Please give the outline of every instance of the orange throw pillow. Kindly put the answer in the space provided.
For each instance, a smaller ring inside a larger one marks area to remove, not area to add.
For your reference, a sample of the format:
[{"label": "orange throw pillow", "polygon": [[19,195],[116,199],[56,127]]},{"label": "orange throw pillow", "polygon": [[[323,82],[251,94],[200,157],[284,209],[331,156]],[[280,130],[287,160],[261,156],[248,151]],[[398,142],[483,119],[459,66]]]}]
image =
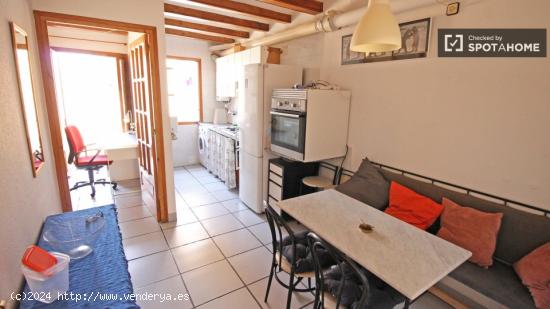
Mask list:
[{"label": "orange throw pillow", "polygon": [[496,248],[497,236],[501,225],[502,213],[490,213],[484,212],[468,207],[463,207],[450,200],[443,198],[444,211],[441,217],[441,227],[437,234],[440,237],[463,248],[472,252],[472,255],[469,261],[483,267],[487,268],[493,264],[493,255]]},{"label": "orange throw pillow", "polygon": [[419,194],[410,189],[395,182],[392,182],[390,187],[389,206],[384,212],[421,229],[425,230],[433,224],[439,216],[443,210],[443,206],[435,202],[429,198]]},{"label": "orange throw pillow", "polygon": [[537,308],[544,309],[550,309],[550,241],[525,256],[513,265],[516,272],[521,279],[523,284],[528,287],[533,298]]}]

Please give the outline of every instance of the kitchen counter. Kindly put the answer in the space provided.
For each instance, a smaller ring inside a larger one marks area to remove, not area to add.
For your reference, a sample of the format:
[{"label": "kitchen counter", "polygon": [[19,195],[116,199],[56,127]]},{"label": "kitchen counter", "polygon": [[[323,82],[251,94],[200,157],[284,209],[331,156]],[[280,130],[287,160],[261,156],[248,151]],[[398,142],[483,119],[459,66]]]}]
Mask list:
[{"label": "kitchen counter", "polygon": [[232,126],[233,125],[230,125],[226,126],[214,126],[209,129],[219,134],[232,139],[236,141],[238,140],[238,127]]}]

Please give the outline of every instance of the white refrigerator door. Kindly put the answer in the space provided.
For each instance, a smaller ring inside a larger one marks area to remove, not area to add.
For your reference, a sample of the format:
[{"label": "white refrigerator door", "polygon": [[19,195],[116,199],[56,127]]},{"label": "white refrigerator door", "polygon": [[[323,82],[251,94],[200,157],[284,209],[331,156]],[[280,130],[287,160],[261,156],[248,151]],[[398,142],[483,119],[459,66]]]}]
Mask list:
[{"label": "white refrigerator door", "polygon": [[262,65],[258,64],[252,64],[244,67],[243,85],[238,85],[245,90],[241,92],[243,97],[239,97],[238,101],[238,111],[240,142],[241,151],[256,157],[262,157],[263,153],[262,143],[263,139],[263,72]]},{"label": "white refrigerator door", "polygon": [[239,199],[252,210],[258,213],[263,212],[262,199],[263,158],[259,157],[253,156],[241,150],[240,155],[240,164],[239,177],[240,181],[239,190]]}]

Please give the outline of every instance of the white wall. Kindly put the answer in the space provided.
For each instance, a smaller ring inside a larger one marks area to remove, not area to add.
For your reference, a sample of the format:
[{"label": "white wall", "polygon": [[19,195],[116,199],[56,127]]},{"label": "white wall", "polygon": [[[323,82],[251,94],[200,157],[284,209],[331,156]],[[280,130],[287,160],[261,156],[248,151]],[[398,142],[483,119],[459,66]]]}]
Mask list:
[{"label": "white wall", "polygon": [[167,191],[168,213],[176,213],[173,177],[173,170],[169,167],[173,166],[168,108],[168,100],[166,82],[165,60],[163,56],[165,51],[164,17],[163,10],[164,1],[160,0],[119,0],[115,1],[107,0],[97,0],[93,1],[83,0],[29,0],[34,10],[38,10],[69,14],[125,22],[148,25],[156,27],[157,31],[159,62],[162,107],[165,149],[166,179]]},{"label": "white wall", "polygon": [[[350,28],[322,35],[324,39],[310,40],[311,61],[320,63],[320,77],[352,91],[352,101],[349,143],[351,149],[350,156],[345,165],[349,168],[356,169],[365,155],[373,160],[502,196],[550,209],[550,141],[548,137],[550,108],[550,59],[504,58],[485,59],[481,58],[437,58],[437,28],[530,28],[550,28],[550,20],[547,15],[550,10],[550,2],[543,0],[514,1],[510,0],[485,0],[475,5],[463,8],[459,15],[451,17],[437,17],[432,20],[432,36],[429,58],[340,66],[341,37],[354,31]],[[280,45],[299,46],[308,38],[304,38]],[[283,54],[282,64],[296,62]],[[324,50],[320,58],[317,50]],[[299,59],[308,59],[303,54]]]},{"label": "white wall", "polygon": [[[210,54],[208,42],[170,35],[166,35],[166,56],[173,56],[201,58],[202,74],[203,114],[203,122],[212,122],[215,107],[223,107],[223,104],[215,102],[215,63]],[[192,164],[196,164],[199,162],[198,153],[198,125],[178,125],[177,140],[172,141],[173,149],[174,166],[180,166]]]},{"label": "white wall", "polygon": [[[0,0],[0,129],[0,212],[2,219],[0,226],[0,246],[2,254],[0,260],[0,299],[9,300],[11,292],[18,292],[23,278],[20,269],[20,260],[26,247],[35,243],[43,221],[47,215],[61,212],[53,158],[44,101],[34,26],[32,13],[27,2],[19,0]],[[45,157],[45,164],[38,174],[37,178],[33,178],[27,147],[25,129],[20,103],[16,72],[9,27],[11,20],[27,31],[29,38],[31,61],[37,106],[37,110]],[[14,305],[10,302],[9,307]]]}]

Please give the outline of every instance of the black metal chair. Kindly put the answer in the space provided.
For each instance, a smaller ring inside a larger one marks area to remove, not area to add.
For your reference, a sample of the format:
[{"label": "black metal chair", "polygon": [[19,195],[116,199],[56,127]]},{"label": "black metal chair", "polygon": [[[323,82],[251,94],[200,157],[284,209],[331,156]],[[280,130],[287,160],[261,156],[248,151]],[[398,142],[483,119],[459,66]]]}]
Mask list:
[{"label": "black metal chair", "polygon": [[[313,233],[308,233],[308,242],[313,254],[313,259],[315,267],[315,281],[316,279],[314,309],[327,308],[333,309],[346,308],[362,309],[367,308],[392,308],[396,305],[405,301],[404,297],[399,294],[398,292],[382,283],[379,279],[365,270],[348,257]],[[320,252],[320,248],[328,251],[330,256],[338,263],[329,270],[324,269],[316,252]]]},{"label": "black metal chair", "polygon": [[[283,230],[288,234],[286,240],[292,252],[295,256],[297,244],[294,232],[281,216],[271,207],[267,206],[265,210],[268,223],[270,228],[272,239],[272,262],[264,302],[267,302],[273,277],[275,277],[276,281],[283,286],[288,289],[287,304],[286,308],[290,309],[291,301],[293,292],[311,292],[315,290],[311,285],[311,278],[315,277],[315,271],[301,272],[297,272],[296,269],[297,258],[287,259],[283,254]],[[277,275],[281,270],[289,274],[290,278],[288,284],[283,282]],[[306,277],[308,281],[308,288],[297,288],[297,286]],[[295,276],[297,279],[295,282]]]}]

